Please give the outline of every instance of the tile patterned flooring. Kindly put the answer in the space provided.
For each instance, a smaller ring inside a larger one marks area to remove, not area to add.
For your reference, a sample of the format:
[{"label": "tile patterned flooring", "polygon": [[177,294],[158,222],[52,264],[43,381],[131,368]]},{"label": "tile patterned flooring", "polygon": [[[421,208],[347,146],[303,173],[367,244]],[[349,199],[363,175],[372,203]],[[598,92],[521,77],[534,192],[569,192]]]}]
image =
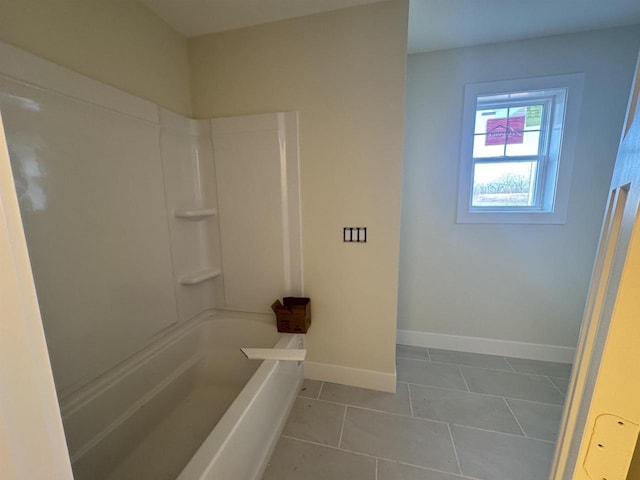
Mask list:
[{"label": "tile patterned flooring", "polygon": [[397,346],[397,393],[393,394],[310,380],[305,381],[263,477],[264,480],[546,480],[549,473],[571,365],[416,347]]}]

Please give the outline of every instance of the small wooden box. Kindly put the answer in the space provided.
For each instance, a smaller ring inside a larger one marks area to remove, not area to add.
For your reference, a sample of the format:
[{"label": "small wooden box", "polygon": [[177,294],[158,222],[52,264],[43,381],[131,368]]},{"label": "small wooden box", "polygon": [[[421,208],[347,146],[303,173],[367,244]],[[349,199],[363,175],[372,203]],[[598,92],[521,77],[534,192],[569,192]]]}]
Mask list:
[{"label": "small wooden box", "polygon": [[284,297],[282,303],[278,299],[270,306],[276,315],[277,325],[278,332],[293,333],[307,333],[311,322],[311,316],[310,299],[302,297]]}]

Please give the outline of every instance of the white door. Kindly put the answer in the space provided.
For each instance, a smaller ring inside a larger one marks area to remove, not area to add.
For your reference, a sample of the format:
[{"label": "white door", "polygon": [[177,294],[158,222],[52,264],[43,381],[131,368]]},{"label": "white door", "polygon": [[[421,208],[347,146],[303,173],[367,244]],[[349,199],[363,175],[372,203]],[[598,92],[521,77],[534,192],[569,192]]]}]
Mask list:
[{"label": "white door", "polygon": [[69,480],[73,478],[58,405],[24,234],[10,166],[7,146],[0,117],[0,480]]},{"label": "white door", "polygon": [[640,197],[640,117],[636,109],[640,84],[640,67],[639,63],[613,177],[579,342],[574,370],[569,389],[551,479],[556,480],[626,480],[640,428],[640,221],[638,216]]}]

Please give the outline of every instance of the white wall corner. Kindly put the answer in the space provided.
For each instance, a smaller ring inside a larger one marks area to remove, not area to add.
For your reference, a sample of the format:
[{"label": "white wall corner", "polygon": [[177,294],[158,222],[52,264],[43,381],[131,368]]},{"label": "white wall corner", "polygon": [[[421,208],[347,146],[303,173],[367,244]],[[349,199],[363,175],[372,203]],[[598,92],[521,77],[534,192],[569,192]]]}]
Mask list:
[{"label": "white wall corner", "polygon": [[397,330],[397,343],[403,345],[444,349],[458,351],[514,357],[535,360],[569,363],[573,363],[576,349],[571,347],[529,343],[487,338],[463,336],[404,330]]},{"label": "white wall corner", "polygon": [[396,374],[395,367],[393,373],[384,372],[337,365],[308,361],[304,361],[304,378],[321,381],[325,381],[334,383],[394,393],[396,392]]}]

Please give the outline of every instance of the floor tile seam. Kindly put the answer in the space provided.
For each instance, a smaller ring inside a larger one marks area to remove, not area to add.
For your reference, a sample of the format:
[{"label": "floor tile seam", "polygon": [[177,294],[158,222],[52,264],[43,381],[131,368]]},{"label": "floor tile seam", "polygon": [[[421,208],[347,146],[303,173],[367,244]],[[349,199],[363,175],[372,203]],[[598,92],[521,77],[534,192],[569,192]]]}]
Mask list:
[{"label": "floor tile seam", "polygon": [[416,361],[426,363],[435,363],[428,359],[424,359],[407,357],[398,356],[397,355],[396,360],[399,359]]},{"label": "floor tile seam", "polygon": [[431,467],[427,467],[406,462],[395,460],[390,460],[382,458],[378,458],[381,460],[399,464],[430,472],[440,473],[450,475],[459,478],[463,480],[483,480],[476,477],[464,476],[466,475],[439,470]]},{"label": "floor tile seam", "polygon": [[536,373],[524,372],[520,372],[516,371],[515,373],[530,375],[543,376],[549,378],[547,377],[552,377],[565,380],[569,380],[569,377],[565,377],[554,375],[550,375],[547,373]]},{"label": "floor tile seam", "polygon": [[380,414],[392,416],[414,420],[431,422],[441,424],[446,424],[450,422],[438,420],[430,419],[422,417],[396,413],[378,410],[371,409],[369,408],[351,405],[347,405],[348,408],[362,410]]},{"label": "floor tile seam", "polygon": [[435,360],[431,360],[431,363],[437,364],[454,365],[458,366],[459,367],[464,367],[479,368],[487,370],[502,372],[515,373],[519,373],[508,369],[503,369],[487,367],[482,366],[470,365],[463,363],[450,362],[446,362]]},{"label": "floor tile seam", "polygon": [[466,476],[448,471],[440,470],[433,468],[401,461],[391,458],[378,456],[334,446],[296,437],[289,435],[282,434],[281,437],[291,440],[336,450],[360,456],[374,459],[377,461],[381,460],[393,463],[397,463],[416,468],[433,472],[451,475],[460,477],[463,480],[483,480],[475,477]]},{"label": "floor tile seam", "polygon": [[501,430],[496,430],[489,428],[478,427],[474,425],[454,422],[445,420],[441,420],[428,417],[422,417],[417,415],[413,418],[427,420],[435,422],[443,423],[447,423],[447,425],[454,425],[464,427],[468,427],[493,433],[502,433],[512,435],[523,438],[530,438],[538,440],[545,440],[534,437],[527,436],[519,423],[518,419],[514,419],[522,432],[522,434],[512,433]]},{"label": "floor tile seam", "polygon": [[[464,367],[491,371],[508,373],[512,373],[520,375],[527,375],[545,377],[549,377],[550,375],[538,373],[519,372],[512,368],[511,370],[507,369],[501,369],[482,366],[471,365],[460,363],[450,362],[446,362],[434,360],[426,360],[413,358],[397,357],[399,358],[418,361],[421,362],[442,365],[454,365],[460,368]],[[561,377],[553,376],[556,378],[565,378]]]},{"label": "floor tile seam", "polygon": [[505,405],[506,405],[511,414],[515,420],[522,433],[524,437],[528,437],[525,431],[515,413],[509,404],[506,398],[504,396],[503,399]]},{"label": "floor tile seam", "polygon": [[348,406],[345,405],[342,420],[341,428],[338,443],[338,448],[340,448],[342,441],[344,430],[346,419],[346,417]]},{"label": "floor tile seam", "polygon": [[513,366],[509,361],[509,358],[511,357],[503,357],[506,362],[511,369],[514,373],[518,373]]},{"label": "floor tile seam", "polygon": [[490,368],[488,367],[481,367],[472,365],[450,362],[446,362],[414,358],[402,357],[397,357],[397,359],[409,360],[419,362],[432,364],[437,365],[446,365],[455,366],[459,368],[464,367],[479,369],[498,372],[511,373],[522,375],[547,376],[543,374],[538,374],[517,372],[514,370]]},{"label": "floor tile seam", "polygon": [[[373,455],[365,453],[347,449],[341,448],[336,448],[338,450],[371,458],[378,460],[386,461],[394,463],[399,463],[410,466],[415,468],[419,468],[430,471],[444,474],[460,476],[461,474],[449,471],[446,471],[424,466],[400,461],[396,459],[388,457]],[[327,445],[317,444],[321,446],[325,446]],[[336,447],[329,447],[334,448]]]},{"label": "floor tile seam", "polygon": [[[446,387],[434,385],[424,384],[419,383],[415,382],[402,382],[405,383],[419,387],[439,388],[440,389],[458,392],[469,393],[467,390],[462,390],[462,389]],[[484,394],[487,395],[491,395],[489,394]]]},{"label": "floor tile seam", "polygon": [[501,356],[507,360],[511,360],[529,362],[534,362],[553,365],[568,365],[572,366],[575,364],[572,362],[566,362],[551,360],[543,360],[531,358],[508,356]]},{"label": "floor tile seam", "polygon": [[558,406],[563,407],[565,402],[560,403],[556,403],[544,402],[537,400],[533,400],[525,398],[514,397],[506,395],[500,395],[504,398],[508,400],[524,401],[524,402],[540,404],[540,405],[553,406]]},{"label": "floor tile seam", "polygon": [[393,412],[367,407],[362,406],[349,403],[343,403],[331,400],[322,399],[318,398],[313,400],[329,404],[338,405],[350,408],[354,408],[373,412],[378,413],[393,415],[400,416],[408,418],[415,418],[411,416],[412,415]]},{"label": "floor tile seam", "polygon": [[[413,382],[405,382],[409,384],[407,385],[412,385],[418,387],[423,387],[432,388],[449,391],[462,393],[471,394],[482,396],[496,398],[503,398],[503,395],[493,394],[482,392],[478,392],[470,390],[467,391],[465,390],[456,389],[432,385],[420,384]],[[535,403],[540,403],[539,401]]]},{"label": "floor tile seam", "polygon": [[557,443],[554,441],[546,440],[537,438],[529,437],[521,435],[514,434],[485,429],[478,427],[453,423],[451,425],[459,427],[465,428],[491,433],[499,434],[521,439],[525,439],[554,445]]},{"label": "floor tile seam", "polygon": [[428,358],[418,358],[414,357],[404,356],[400,354],[396,354],[396,360],[399,359],[410,360],[414,360],[426,362],[430,362],[432,361]]},{"label": "floor tile seam", "polygon": [[512,400],[536,404],[544,406],[552,406],[557,407],[564,408],[564,402],[561,404],[552,403],[526,399],[519,398],[506,396],[505,394],[501,397],[506,399],[504,400]]},{"label": "floor tile seam", "polygon": [[466,379],[462,370],[460,366],[458,364],[457,366],[458,372],[459,372],[462,378],[464,383],[467,390],[467,391],[471,393],[471,389],[470,389]]},{"label": "floor tile seam", "polygon": [[281,437],[286,439],[300,442],[313,445],[327,448],[340,451],[357,455],[373,459],[381,459],[386,460],[385,458],[372,455],[356,451],[350,450],[336,446],[297,437],[289,435],[282,434]]},{"label": "floor tile seam", "polygon": [[320,385],[320,387],[316,397],[319,401],[321,393],[325,383],[323,380]]},{"label": "floor tile seam", "polygon": [[499,357],[505,362],[506,367],[507,365],[507,370],[504,371],[511,371],[515,372],[515,370],[507,360],[507,357],[501,356],[503,357]]},{"label": "floor tile seam", "polygon": [[459,474],[463,476],[463,473],[460,460],[458,454],[453,437],[451,427],[449,423],[447,423],[447,428],[449,435],[449,436],[454,453]]},{"label": "floor tile seam", "polygon": [[[535,375],[540,375],[544,376],[557,378],[562,379],[567,379],[567,381],[570,377],[571,373],[567,376],[566,377],[562,375],[551,375],[544,373],[537,373],[523,372],[516,370],[516,369],[509,361],[509,357],[503,357],[507,362],[513,371],[515,373],[519,373]],[[565,365],[570,365],[572,370],[574,365],[570,364],[562,364]]]},{"label": "floor tile seam", "polygon": [[410,412],[411,417],[415,417],[412,398],[411,385],[409,384],[407,384]]},{"label": "floor tile seam", "polygon": [[[563,397],[564,398],[566,398],[566,394],[561,391],[553,381],[552,381],[550,376],[547,376],[547,378],[549,381],[553,386]],[[557,377],[555,378],[559,378],[561,377]]]},{"label": "floor tile seam", "polygon": [[[510,369],[501,369],[486,367],[464,364],[466,363],[437,361],[432,359],[428,347],[427,352],[429,359],[425,359],[409,357],[396,354],[396,358],[406,359],[432,363],[463,366],[473,368],[479,368],[487,370],[498,371],[528,375],[545,376],[565,379],[569,379],[570,375],[566,377],[555,375],[550,375],[542,373],[518,372],[509,361],[509,358],[518,359],[514,357],[501,357],[507,364]],[[476,353],[474,352],[461,352],[458,353]],[[478,354],[481,355],[490,355],[488,354]],[[559,362],[551,362],[555,364]],[[572,364],[564,364],[568,366]]]},{"label": "floor tile seam", "polygon": [[[463,367],[480,370],[484,370],[498,372],[509,373],[519,375],[533,376],[538,377],[542,377],[548,379],[549,375],[537,373],[530,373],[504,370],[494,369],[484,367],[480,367],[467,365],[458,365],[459,367]],[[433,363],[439,363],[437,362],[430,362]],[[562,377],[555,377],[558,378],[564,378]]]}]

